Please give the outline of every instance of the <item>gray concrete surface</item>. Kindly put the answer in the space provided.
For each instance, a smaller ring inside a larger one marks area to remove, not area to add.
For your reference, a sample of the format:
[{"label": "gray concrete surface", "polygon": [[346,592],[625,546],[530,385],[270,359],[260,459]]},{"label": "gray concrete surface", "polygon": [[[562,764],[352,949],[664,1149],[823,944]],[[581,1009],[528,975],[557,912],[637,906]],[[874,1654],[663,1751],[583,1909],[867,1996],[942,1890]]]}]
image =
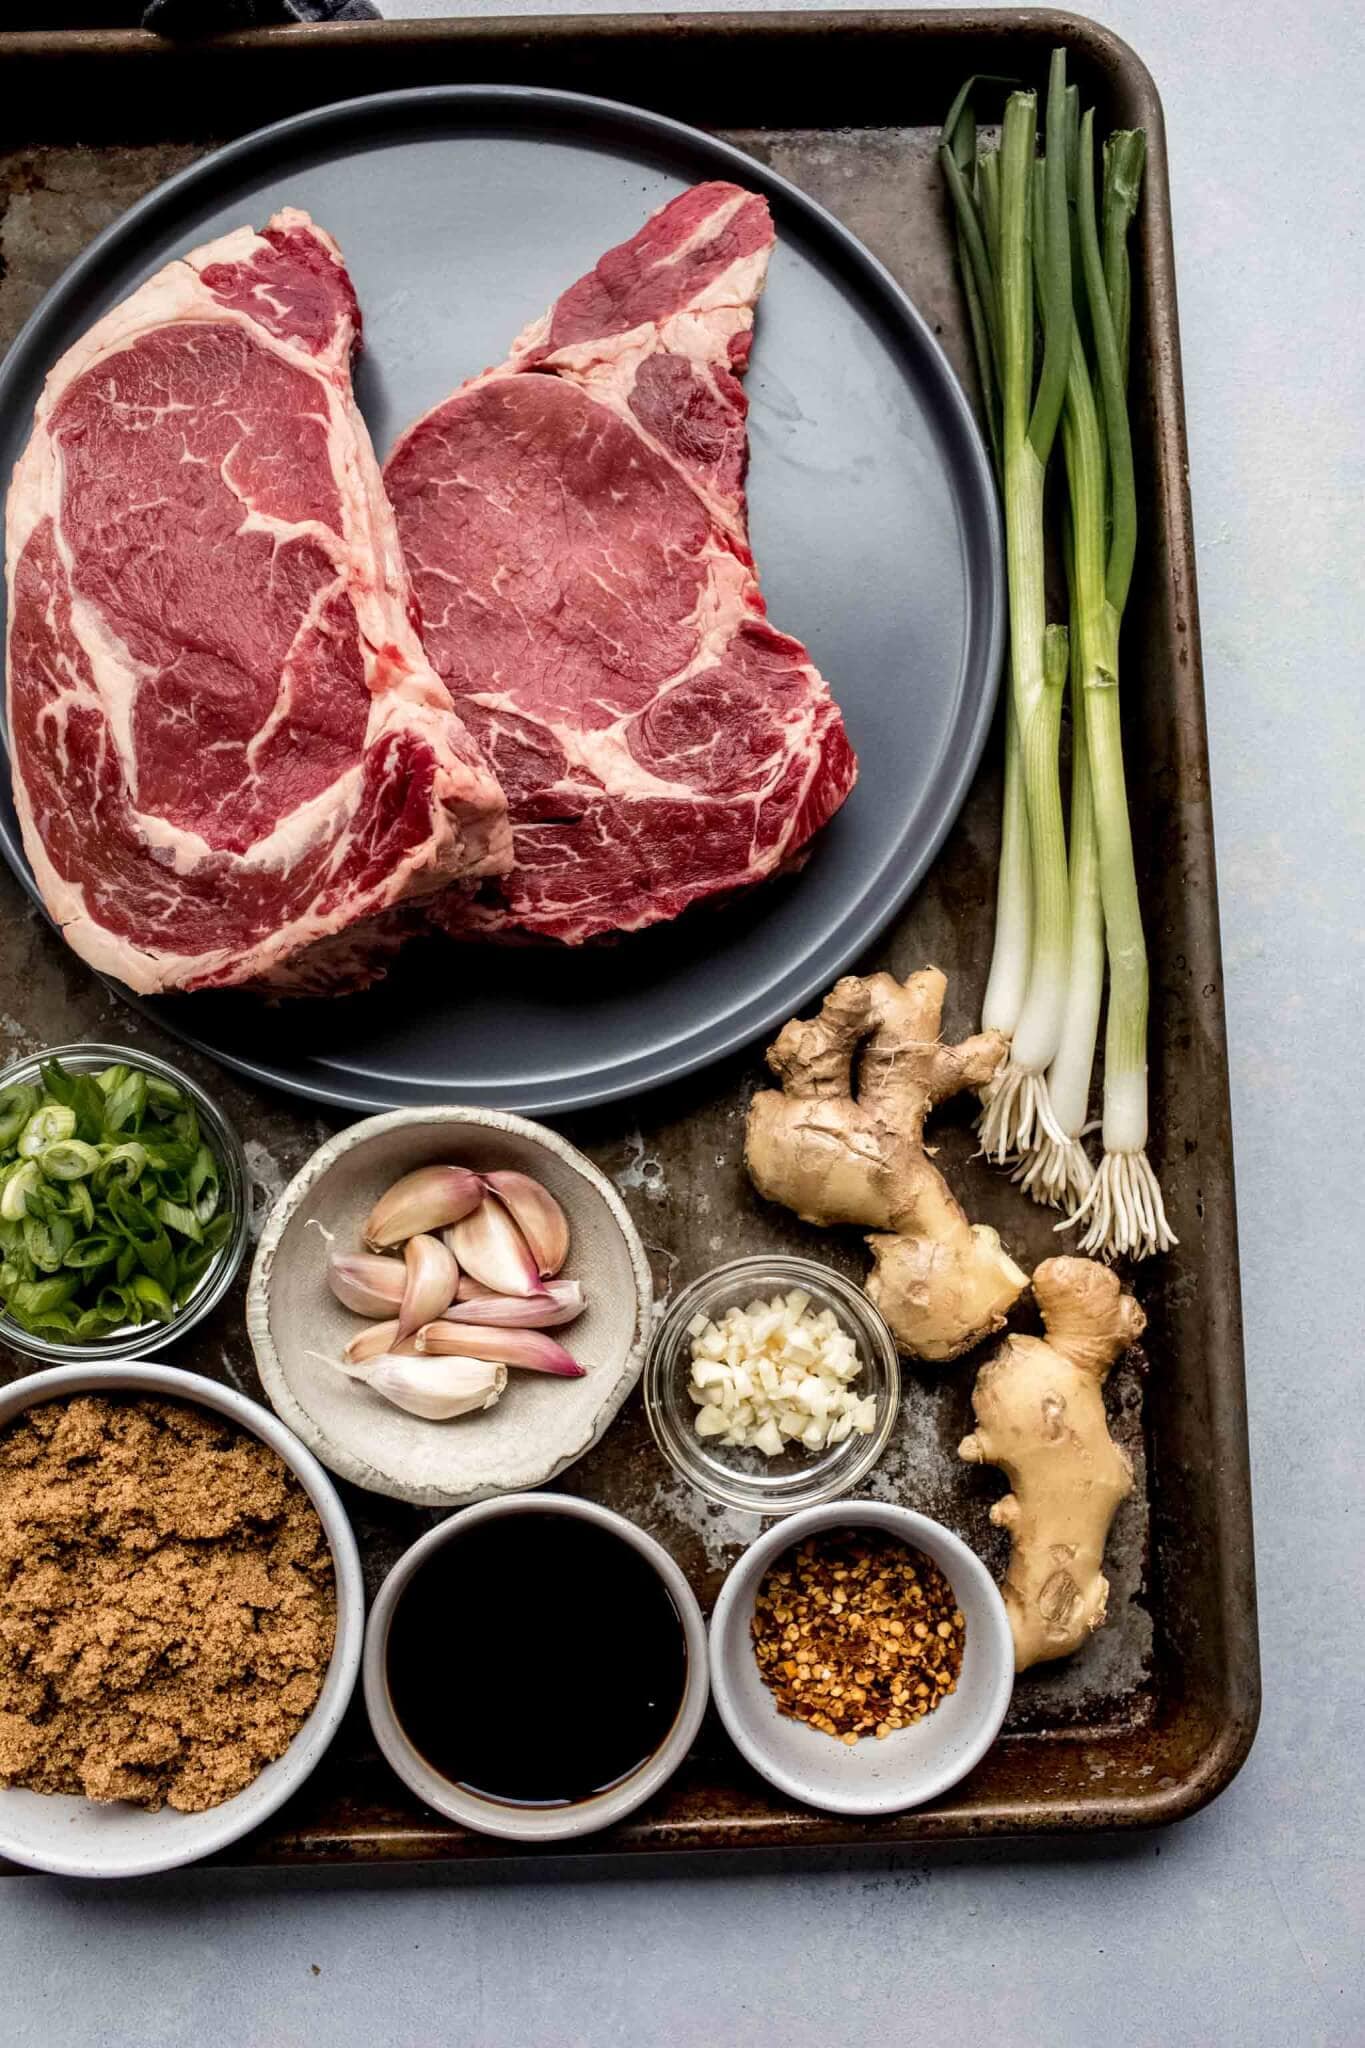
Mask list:
[{"label": "gray concrete surface", "polygon": [[[1365,391],[1361,362],[1364,32],[1359,0],[1097,0],[1092,9],[1136,45],[1163,90],[1170,137],[1220,855],[1240,1184],[1266,1697],[1262,1734],[1246,1770],[1217,1806],[1177,1831],[1108,1848],[937,1858],[905,1867],[524,1883],[315,1888],[201,1878],[110,1894],[21,1878],[0,1882],[0,2036],[17,2048],[107,2044],[365,2048],[728,2048],[838,2048],[959,2039],[1135,2048],[1365,2043],[1365,1828],[1361,1515],[1360,1184],[1361,809],[1365,680],[1361,588]],[[457,12],[441,0],[406,0],[411,13]]]}]

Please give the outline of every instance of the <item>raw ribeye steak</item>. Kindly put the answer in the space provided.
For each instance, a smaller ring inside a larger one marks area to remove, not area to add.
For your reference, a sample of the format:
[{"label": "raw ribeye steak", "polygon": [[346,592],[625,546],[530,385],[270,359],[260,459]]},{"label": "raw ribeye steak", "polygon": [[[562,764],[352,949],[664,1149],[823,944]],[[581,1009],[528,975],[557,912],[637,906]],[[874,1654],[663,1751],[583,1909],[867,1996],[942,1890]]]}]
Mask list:
[{"label": "raw ribeye steak", "polygon": [[747,406],[739,384],[774,237],[766,201],[733,185],[713,182],[685,191],[569,290],[515,342],[507,362],[468,383],[404,434],[385,472],[421,613],[425,644],[508,795],[517,864],[504,882],[441,896],[432,912],[455,935],[535,936],[572,942],[640,928],[762,879],[793,858],[847,797],[857,770],[838,710],[805,648],[767,623],[749,548],[744,493]]},{"label": "raw ribeye steak", "polygon": [[501,872],[511,853],[503,795],[420,645],[396,531],[349,375],[360,326],[356,299],[336,245],[301,212],[285,210],[260,235],[245,227],[165,268],[92,328],[51,372],[7,501],[8,710],[15,802],[42,898],[70,944],[91,964],[141,992],[268,980],[315,943],[459,877]]}]

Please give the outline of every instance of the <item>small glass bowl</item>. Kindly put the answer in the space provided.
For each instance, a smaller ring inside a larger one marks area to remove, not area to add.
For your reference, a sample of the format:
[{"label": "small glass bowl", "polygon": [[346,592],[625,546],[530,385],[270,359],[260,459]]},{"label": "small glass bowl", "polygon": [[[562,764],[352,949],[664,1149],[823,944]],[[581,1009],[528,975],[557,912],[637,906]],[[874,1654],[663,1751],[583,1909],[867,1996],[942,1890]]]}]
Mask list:
[{"label": "small glass bowl", "polygon": [[[900,1396],[900,1368],[895,1342],[883,1318],[860,1289],[829,1268],[799,1256],[761,1255],[725,1263],[686,1288],[671,1304],[655,1333],[643,1375],[645,1409],[656,1444],[676,1470],[710,1500],[735,1509],[776,1517],[847,1495],[882,1456],[896,1422]],[[690,1324],[699,1313],[714,1321],[732,1307],[797,1289],[807,1292],[815,1309],[829,1308],[856,1341],[863,1368],[853,1390],[877,1401],[875,1426],[868,1435],[854,1433],[819,1453],[796,1446],[771,1459],[758,1449],[739,1450],[699,1436],[693,1423],[697,1410],[688,1393],[691,1364]]]},{"label": "small glass bowl", "polygon": [[121,1063],[180,1088],[195,1106],[204,1135],[219,1163],[223,1198],[236,1219],[234,1231],[183,1306],[166,1322],[145,1322],[84,1343],[66,1342],[26,1330],[6,1312],[0,1311],[0,1341],[16,1352],[54,1365],[109,1362],[148,1355],[179,1339],[218,1304],[235,1278],[248,1244],[251,1208],[249,1176],[243,1151],[235,1131],[212,1099],[188,1076],[152,1055],[130,1047],[85,1042],[48,1049],[18,1061],[0,1073],[0,1093],[19,1082],[41,1083],[41,1064],[55,1058],[72,1072],[94,1072]]}]

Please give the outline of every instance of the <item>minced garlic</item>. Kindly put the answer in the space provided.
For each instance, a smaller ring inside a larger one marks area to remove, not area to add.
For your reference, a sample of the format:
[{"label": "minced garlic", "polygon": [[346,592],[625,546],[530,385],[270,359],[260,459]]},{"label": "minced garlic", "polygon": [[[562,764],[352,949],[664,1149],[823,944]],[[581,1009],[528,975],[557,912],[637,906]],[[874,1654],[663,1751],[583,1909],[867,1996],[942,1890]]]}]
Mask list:
[{"label": "minced garlic", "polygon": [[856,1342],[829,1308],[814,1312],[809,1294],[796,1290],[731,1308],[718,1323],[699,1313],[687,1327],[692,1341],[692,1365],[688,1391],[697,1408],[694,1426],[699,1436],[736,1448],[757,1448],[770,1458],[798,1445],[815,1452],[838,1443],[851,1433],[870,1434],[877,1418],[875,1396],[860,1397],[852,1388],[862,1369]]}]

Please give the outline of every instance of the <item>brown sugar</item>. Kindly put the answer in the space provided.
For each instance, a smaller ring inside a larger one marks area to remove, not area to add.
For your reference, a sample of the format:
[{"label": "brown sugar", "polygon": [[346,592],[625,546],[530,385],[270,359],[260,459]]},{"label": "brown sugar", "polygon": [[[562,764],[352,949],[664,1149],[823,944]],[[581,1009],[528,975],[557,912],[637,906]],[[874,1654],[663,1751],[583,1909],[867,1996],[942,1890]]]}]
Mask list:
[{"label": "brown sugar", "polygon": [[822,1531],[781,1556],[764,1576],[757,1593],[751,1629],[758,1666],[781,1711],[851,1745],[866,1734],[882,1739],[924,1717],[956,1689],[965,1643],[965,1621],[948,1580],[924,1554],[874,1529]]},{"label": "brown sugar", "polygon": [[315,1703],[326,1674],[335,1634],[335,1588],[329,1545],[311,1501],[274,1450],[223,1418],[178,1402],[80,1395],[32,1408],[0,1433],[0,1784],[200,1812],[238,1793],[285,1750]]}]

